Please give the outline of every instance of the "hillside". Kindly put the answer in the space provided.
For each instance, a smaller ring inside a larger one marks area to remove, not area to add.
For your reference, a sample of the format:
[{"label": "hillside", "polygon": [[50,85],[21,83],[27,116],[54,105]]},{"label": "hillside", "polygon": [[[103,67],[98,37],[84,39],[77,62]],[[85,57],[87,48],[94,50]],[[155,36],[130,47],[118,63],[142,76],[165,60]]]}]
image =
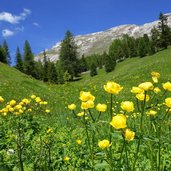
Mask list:
[{"label": "hillside", "polygon": [[157,71],[161,73],[161,82],[165,82],[171,79],[171,48],[160,52],[154,55],[141,58],[131,58],[117,64],[116,68],[113,72],[106,74],[104,70],[98,70],[98,75],[94,77],[90,77],[88,73],[82,75],[82,80],[78,81],[67,83],[63,85],[50,85],[34,79],[21,73],[15,69],[0,63],[0,96],[3,96],[6,100],[15,99],[20,99],[34,94],[48,101],[51,109],[53,118],[57,118],[52,120],[55,123],[59,121],[62,125],[66,122],[61,118],[63,118],[68,115],[67,105],[71,103],[78,103],[79,101],[78,97],[81,90],[86,90],[91,92],[96,95],[98,101],[102,102],[106,102],[106,94],[103,89],[103,85],[109,80],[115,81],[122,85],[124,89],[119,98],[125,98],[123,97],[131,98],[127,95],[130,95],[130,88],[137,85],[139,83],[147,80],[151,81],[151,71]]},{"label": "hillside", "polygon": [[[150,34],[152,28],[157,26],[158,22],[159,21],[152,21],[154,22],[146,23],[143,25],[128,24],[119,26],[113,27],[107,30],[93,33],[88,34],[84,35],[79,35],[74,38],[76,44],[78,48],[78,52],[81,57],[82,54],[87,55],[89,55],[95,53],[102,53],[108,49],[111,43],[114,39],[120,38],[124,35],[122,34],[127,34],[130,36],[136,37],[136,38],[144,35],[145,34],[151,35]],[[51,61],[55,61],[59,59],[59,53],[61,45],[60,46],[61,42],[57,42],[52,48],[47,50],[46,52],[48,57]],[[167,14],[164,14],[168,16],[167,22],[168,20],[168,24],[171,28],[171,13]],[[35,58],[37,61],[42,59],[43,54],[41,53],[35,56],[37,57]]]}]

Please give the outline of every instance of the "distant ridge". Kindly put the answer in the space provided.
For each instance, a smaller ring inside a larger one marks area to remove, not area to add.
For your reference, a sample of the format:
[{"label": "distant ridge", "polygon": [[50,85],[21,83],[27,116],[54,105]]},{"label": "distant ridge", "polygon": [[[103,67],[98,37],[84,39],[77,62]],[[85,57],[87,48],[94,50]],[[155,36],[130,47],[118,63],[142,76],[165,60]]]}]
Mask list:
[{"label": "distant ridge", "polygon": [[[78,47],[78,52],[80,57],[83,53],[85,56],[95,53],[102,53],[108,49],[112,41],[115,39],[122,37],[123,34],[128,34],[129,36],[138,37],[143,36],[143,34],[147,34],[150,35],[150,32],[153,27],[157,26],[158,22],[158,20],[142,25],[129,24],[117,26],[104,31],[92,33],[91,34],[81,35],[75,36],[75,42]],[[61,42],[57,42],[51,49],[46,50],[47,56],[50,60],[51,61],[57,61],[59,58],[59,54]],[[171,13],[167,13],[169,14],[165,14],[168,18],[168,24],[171,28]],[[42,58],[43,54],[41,52],[39,55],[35,56],[35,61],[42,60]]]}]

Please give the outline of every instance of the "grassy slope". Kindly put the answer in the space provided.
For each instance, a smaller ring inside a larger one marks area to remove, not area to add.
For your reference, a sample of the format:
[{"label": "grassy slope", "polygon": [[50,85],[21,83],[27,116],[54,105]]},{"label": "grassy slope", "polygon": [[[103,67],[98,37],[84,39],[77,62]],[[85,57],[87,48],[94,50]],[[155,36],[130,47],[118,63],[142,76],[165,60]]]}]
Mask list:
[{"label": "grassy slope", "polygon": [[123,92],[120,95],[120,100],[129,100],[130,98],[130,87],[135,86],[144,81],[151,81],[150,71],[157,71],[161,73],[161,81],[166,82],[167,80],[171,80],[171,49],[167,49],[156,54],[152,56],[148,56],[143,58],[134,58],[128,59],[118,64],[116,68],[113,72],[106,74],[103,70],[99,70],[98,75],[94,77],[90,77],[89,74],[84,74],[82,80],[76,82],[68,83],[64,85],[49,85],[31,78],[21,73],[14,68],[10,68],[5,65],[0,63],[0,95],[4,97],[6,100],[15,99],[19,99],[30,96],[32,93],[48,101],[53,114],[53,118],[54,124],[57,120],[64,121],[63,116],[67,116],[68,112],[66,108],[67,104],[72,102],[77,103],[79,102],[78,96],[80,91],[83,90],[91,91],[96,97],[96,102],[106,102],[108,95],[103,91],[103,86],[108,80],[112,80],[117,82],[123,86],[124,88]]}]

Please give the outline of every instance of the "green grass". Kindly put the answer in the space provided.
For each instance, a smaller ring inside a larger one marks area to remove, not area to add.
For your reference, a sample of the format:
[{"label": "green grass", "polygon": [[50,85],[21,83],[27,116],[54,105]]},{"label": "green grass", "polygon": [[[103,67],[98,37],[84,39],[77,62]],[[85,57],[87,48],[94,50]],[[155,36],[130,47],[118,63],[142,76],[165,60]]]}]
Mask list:
[{"label": "green grass", "polygon": [[4,97],[7,101],[11,99],[21,99],[30,95],[34,94],[48,101],[51,109],[54,123],[60,118],[61,123],[64,117],[63,116],[67,117],[67,104],[71,103],[75,103],[79,102],[79,92],[82,90],[91,91],[96,97],[96,102],[106,102],[106,93],[104,92],[103,85],[109,80],[115,81],[123,86],[124,88],[118,99],[119,101],[126,98],[129,100],[130,96],[130,90],[132,86],[135,86],[144,81],[151,81],[151,71],[157,71],[161,73],[161,82],[165,82],[171,79],[171,49],[166,49],[168,50],[161,51],[156,54],[151,56],[147,56],[143,58],[129,58],[124,61],[117,64],[117,66],[113,72],[106,74],[104,69],[98,70],[98,75],[94,77],[90,77],[89,73],[82,75],[82,79],[79,81],[67,83],[63,85],[52,85],[43,83],[21,73],[15,69],[0,63],[0,95]]}]

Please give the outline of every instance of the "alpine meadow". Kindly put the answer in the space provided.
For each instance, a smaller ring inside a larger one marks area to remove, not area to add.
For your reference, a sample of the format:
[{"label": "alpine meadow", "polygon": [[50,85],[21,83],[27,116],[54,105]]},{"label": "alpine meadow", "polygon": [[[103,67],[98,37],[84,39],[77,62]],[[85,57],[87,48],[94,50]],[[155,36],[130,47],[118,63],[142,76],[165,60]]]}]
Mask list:
[{"label": "alpine meadow", "polygon": [[[10,55],[10,49],[8,45],[8,41],[4,39],[0,46],[0,171],[171,171],[171,165],[171,48],[171,14],[166,14],[160,13],[157,21],[140,26],[130,25],[125,25],[110,29],[106,31],[80,36],[74,36],[72,32],[68,30],[65,33],[63,40],[59,42],[50,49],[45,49],[37,55],[34,55],[29,40],[25,40],[22,52],[16,44],[16,51],[14,56]],[[0,22],[4,16],[9,16],[14,19],[19,19],[15,22],[23,21],[31,13],[28,9],[23,9],[25,11],[18,16],[7,13],[0,13]],[[12,23],[14,20],[8,20]]]}]

